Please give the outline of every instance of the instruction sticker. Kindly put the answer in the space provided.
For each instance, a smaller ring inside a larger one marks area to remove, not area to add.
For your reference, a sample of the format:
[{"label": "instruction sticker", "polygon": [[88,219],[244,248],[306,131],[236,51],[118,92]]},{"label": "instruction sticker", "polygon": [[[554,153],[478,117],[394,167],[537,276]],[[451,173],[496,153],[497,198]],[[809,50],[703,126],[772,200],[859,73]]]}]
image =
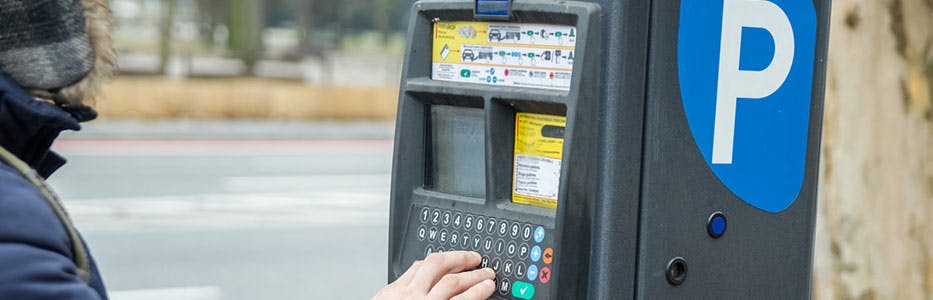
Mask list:
[{"label": "instruction sticker", "polygon": [[557,208],[562,159],[562,155],[566,118],[561,116],[526,113],[516,113],[513,179],[512,202],[548,208]]},{"label": "instruction sticker", "polygon": [[434,24],[432,71],[432,79],[436,80],[494,85],[569,91],[572,77],[577,33],[574,26],[538,24],[465,21],[439,21]]}]

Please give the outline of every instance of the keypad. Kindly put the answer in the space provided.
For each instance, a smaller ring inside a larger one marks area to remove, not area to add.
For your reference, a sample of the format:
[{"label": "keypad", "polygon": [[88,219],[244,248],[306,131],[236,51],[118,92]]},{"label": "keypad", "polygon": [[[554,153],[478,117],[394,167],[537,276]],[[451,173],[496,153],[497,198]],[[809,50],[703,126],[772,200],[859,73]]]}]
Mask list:
[{"label": "keypad", "polygon": [[546,297],[550,290],[553,262],[555,250],[552,240],[546,239],[549,230],[541,225],[459,211],[424,206],[415,210],[418,214],[411,230],[415,230],[414,235],[425,255],[442,251],[469,250],[479,252],[482,256],[480,267],[489,267],[496,272],[497,297],[508,299],[535,299]]}]

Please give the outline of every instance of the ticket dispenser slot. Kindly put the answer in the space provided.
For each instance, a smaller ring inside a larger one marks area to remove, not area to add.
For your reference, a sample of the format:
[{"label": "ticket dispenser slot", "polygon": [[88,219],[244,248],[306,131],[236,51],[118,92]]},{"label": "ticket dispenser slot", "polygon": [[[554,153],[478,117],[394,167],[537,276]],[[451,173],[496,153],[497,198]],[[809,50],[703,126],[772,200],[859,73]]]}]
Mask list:
[{"label": "ticket dispenser slot", "polygon": [[589,243],[587,212],[592,206],[589,172],[594,145],[576,141],[590,139],[596,130],[592,121],[597,97],[595,60],[587,55],[588,49],[597,49],[600,43],[594,31],[598,29],[598,5],[580,2],[515,2],[510,5],[510,18],[490,20],[476,18],[474,1],[423,1],[415,3],[400,93],[391,197],[389,280],[399,277],[412,263],[435,251],[472,250],[482,254],[482,265],[497,271],[495,299],[573,299],[586,290],[586,254]]}]

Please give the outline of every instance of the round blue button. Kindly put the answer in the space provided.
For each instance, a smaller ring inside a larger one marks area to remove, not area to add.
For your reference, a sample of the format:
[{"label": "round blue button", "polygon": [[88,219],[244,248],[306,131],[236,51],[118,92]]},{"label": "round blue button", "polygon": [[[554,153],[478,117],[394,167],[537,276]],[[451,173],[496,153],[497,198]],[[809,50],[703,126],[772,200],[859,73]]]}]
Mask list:
[{"label": "round blue button", "polygon": [[718,238],[722,236],[725,232],[727,227],[727,222],[726,218],[724,214],[720,212],[715,212],[711,214],[708,220],[707,229],[708,234],[713,238]]},{"label": "round blue button", "polygon": [[531,249],[530,254],[530,258],[532,262],[536,262],[540,259],[542,254],[542,249],[538,246],[536,245]]},{"label": "round blue button", "polygon": [[534,232],[534,239],[536,243],[540,243],[544,240],[545,236],[545,230],[543,226],[537,226]]},{"label": "round blue button", "polygon": [[538,273],[538,269],[536,265],[533,264],[528,267],[528,268],[526,276],[528,280],[533,282],[533,281],[537,279]]}]

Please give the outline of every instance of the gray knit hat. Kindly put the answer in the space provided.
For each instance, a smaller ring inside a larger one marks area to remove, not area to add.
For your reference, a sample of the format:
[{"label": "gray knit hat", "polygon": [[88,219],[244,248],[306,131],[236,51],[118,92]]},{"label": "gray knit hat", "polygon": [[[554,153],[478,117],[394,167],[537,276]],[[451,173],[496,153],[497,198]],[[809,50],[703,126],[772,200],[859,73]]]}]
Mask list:
[{"label": "gray knit hat", "polygon": [[61,88],[73,84],[85,76],[93,67],[93,51],[85,27],[85,19],[80,0],[1,0],[0,5],[0,68],[24,88],[50,90]]},{"label": "gray knit hat", "polygon": [[110,22],[106,0],[0,0],[0,71],[4,72],[23,88],[35,94],[49,95],[57,102],[65,104],[80,104],[83,99],[92,95],[99,84],[101,76],[106,78],[112,71],[115,57],[108,33]]}]

